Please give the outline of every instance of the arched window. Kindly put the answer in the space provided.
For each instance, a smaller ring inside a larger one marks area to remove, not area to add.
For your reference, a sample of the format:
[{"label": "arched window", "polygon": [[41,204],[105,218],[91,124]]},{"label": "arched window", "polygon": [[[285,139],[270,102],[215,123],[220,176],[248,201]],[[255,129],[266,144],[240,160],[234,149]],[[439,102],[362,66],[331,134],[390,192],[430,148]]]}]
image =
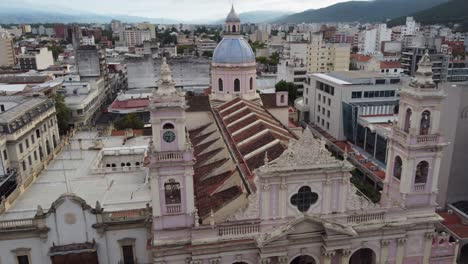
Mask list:
[{"label": "arched window", "polygon": [[220,77],[218,80],[218,89],[219,91],[223,91],[223,81]]},{"label": "arched window", "polygon": [[349,264],[375,264],[376,262],[376,255],[372,249],[366,248],[361,248],[352,254],[349,261]]},{"label": "arched window", "polygon": [[234,92],[240,92],[240,81],[239,79],[235,79],[234,84]]},{"label": "arched window", "polygon": [[286,96],[282,95],[280,97],[280,103],[284,103],[285,99],[285,97]]},{"label": "arched window", "polygon": [[399,180],[401,179],[402,169],[402,161],[400,157],[398,156],[397,156],[394,161],[393,176]]},{"label": "arched window", "polygon": [[426,183],[427,181],[429,167],[429,163],[426,161],[422,161],[420,162],[419,162],[416,168],[415,182],[416,184],[421,183]]},{"label": "arched window", "polygon": [[249,81],[249,89],[252,90],[253,90],[253,78],[251,77]]},{"label": "arched window", "polygon": [[166,130],[174,129],[174,125],[170,123],[167,123],[163,125],[163,129]]},{"label": "arched window", "polygon": [[430,112],[426,110],[422,114],[420,124],[420,135],[428,135],[430,130]]},{"label": "arched window", "polygon": [[232,27],[232,32],[236,32],[236,26],[234,24]]},{"label": "arched window", "polygon": [[130,167],[132,165],[130,164],[132,163],[128,162],[127,161],[126,166]]},{"label": "arched window", "polygon": [[302,255],[295,258],[291,261],[291,264],[304,264],[302,263],[311,264],[316,264],[316,262],[314,258],[310,256],[306,255]]},{"label": "arched window", "polygon": [[125,167],[125,163],[121,163],[121,167]]},{"label": "arched window", "polygon": [[404,127],[404,131],[408,133],[411,126],[411,122],[412,110],[408,108],[406,112]]},{"label": "arched window", "polygon": [[164,185],[165,191],[165,198],[166,204],[179,204],[181,203],[181,199],[180,184],[173,179],[171,179]]}]

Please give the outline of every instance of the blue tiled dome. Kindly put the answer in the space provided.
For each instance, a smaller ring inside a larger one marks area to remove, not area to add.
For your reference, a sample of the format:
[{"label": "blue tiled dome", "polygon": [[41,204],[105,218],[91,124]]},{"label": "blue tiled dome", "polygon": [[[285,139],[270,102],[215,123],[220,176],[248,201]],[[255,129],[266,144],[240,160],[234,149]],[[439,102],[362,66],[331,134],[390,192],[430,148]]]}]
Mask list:
[{"label": "blue tiled dome", "polygon": [[226,36],[218,45],[214,51],[213,58],[213,63],[230,64],[238,64],[255,63],[255,57],[254,53],[252,49],[246,40],[240,36]]}]

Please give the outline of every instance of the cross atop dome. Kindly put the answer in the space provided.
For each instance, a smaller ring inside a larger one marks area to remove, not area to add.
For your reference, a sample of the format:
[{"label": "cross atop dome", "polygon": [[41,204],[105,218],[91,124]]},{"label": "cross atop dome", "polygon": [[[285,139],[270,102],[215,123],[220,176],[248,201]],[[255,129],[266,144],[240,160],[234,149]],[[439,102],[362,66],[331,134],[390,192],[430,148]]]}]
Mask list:
[{"label": "cross atop dome", "polygon": [[228,35],[236,35],[240,34],[240,23],[241,23],[239,15],[236,12],[233,5],[232,6],[231,10],[227,17],[225,21],[225,34]]},{"label": "cross atop dome", "polygon": [[240,22],[240,18],[238,14],[236,12],[233,5],[232,6],[231,10],[226,19],[226,22]]}]

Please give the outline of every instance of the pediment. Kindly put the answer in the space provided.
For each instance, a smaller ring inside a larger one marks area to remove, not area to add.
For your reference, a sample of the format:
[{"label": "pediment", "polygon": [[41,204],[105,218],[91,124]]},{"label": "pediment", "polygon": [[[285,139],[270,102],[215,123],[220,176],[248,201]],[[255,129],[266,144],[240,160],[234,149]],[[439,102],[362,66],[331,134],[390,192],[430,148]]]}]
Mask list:
[{"label": "pediment", "polygon": [[325,233],[327,236],[338,235],[343,235],[352,237],[357,236],[357,232],[351,227],[349,227],[313,216],[306,216],[304,215],[278,227],[273,228],[260,235],[256,240],[258,246],[261,247],[277,241],[286,240],[291,236],[302,235],[308,235],[312,236]]}]

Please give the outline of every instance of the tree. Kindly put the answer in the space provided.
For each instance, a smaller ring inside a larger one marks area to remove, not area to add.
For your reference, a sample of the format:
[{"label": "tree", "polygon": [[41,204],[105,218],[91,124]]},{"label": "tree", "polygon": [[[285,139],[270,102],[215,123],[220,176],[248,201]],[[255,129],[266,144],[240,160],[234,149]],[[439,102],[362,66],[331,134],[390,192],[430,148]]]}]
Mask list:
[{"label": "tree", "polygon": [[116,121],[114,123],[114,127],[119,130],[122,130],[130,128],[135,129],[141,129],[145,126],[144,125],[143,121],[134,113],[130,113],[120,118]]},{"label": "tree", "polygon": [[57,60],[59,55],[60,54],[64,52],[64,51],[63,47],[59,46],[58,46],[54,44],[53,46],[49,46],[48,49],[48,50],[52,51],[53,56],[54,60]]},{"label": "tree", "polygon": [[258,63],[264,64],[268,64],[268,58],[267,58],[263,56],[259,56],[261,57],[257,57],[256,60]]},{"label": "tree", "polygon": [[271,54],[269,64],[272,65],[277,65],[279,64],[280,56],[278,52],[275,52]]},{"label": "tree", "polygon": [[286,91],[288,92],[288,96],[289,104],[293,106],[294,102],[297,98],[298,94],[297,87],[294,83],[290,82],[286,82],[285,80],[282,80],[276,84],[275,87],[276,92]]},{"label": "tree", "polygon": [[67,131],[69,127],[69,121],[71,112],[67,105],[65,104],[65,100],[62,94],[57,93],[55,96],[55,104],[57,119],[59,130],[61,134],[65,134]]}]

